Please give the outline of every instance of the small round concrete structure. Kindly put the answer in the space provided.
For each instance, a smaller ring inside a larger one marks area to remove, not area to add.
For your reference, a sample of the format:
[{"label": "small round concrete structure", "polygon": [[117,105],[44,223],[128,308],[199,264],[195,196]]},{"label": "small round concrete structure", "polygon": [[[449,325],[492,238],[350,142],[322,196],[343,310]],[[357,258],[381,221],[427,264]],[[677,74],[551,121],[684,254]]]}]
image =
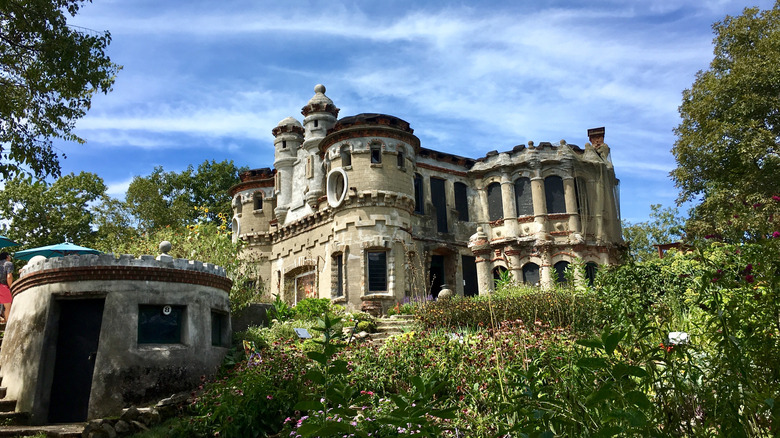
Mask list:
[{"label": "small round concrete structure", "polygon": [[[229,293],[232,283],[222,268],[209,263],[177,259],[162,253],[159,257],[101,254],[44,259],[30,263],[22,269],[20,279],[13,283],[14,303],[0,353],[2,380],[7,389],[6,400],[16,400],[16,412],[28,413],[32,424],[75,422],[119,414],[122,408],[167,396],[196,387],[203,376],[215,373],[226,353],[230,342]],[[163,241],[160,250],[170,249]]]}]

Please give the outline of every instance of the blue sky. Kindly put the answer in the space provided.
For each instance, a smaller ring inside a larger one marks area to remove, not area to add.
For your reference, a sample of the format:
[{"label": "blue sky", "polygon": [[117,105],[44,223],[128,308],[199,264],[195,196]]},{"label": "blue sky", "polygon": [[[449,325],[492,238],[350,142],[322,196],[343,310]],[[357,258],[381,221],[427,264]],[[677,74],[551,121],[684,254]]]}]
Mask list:
[{"label": "blue sky", "polygon": [[361,2],[315,1],[95,0],[70,21],[74,25],[113,33],[109,55],[122,66],[112,94],[95,98],[90,113],[77,124],[77,132],[88,144],[56,143],[59,150],[67,155],[62,173],[89,171],[102,176],[115,196],[122,196],[133,175],[148,175],[156,165],[175,172],[208,160],[232,160],[238,165],[253,168],[273,166],[272,128],[287,115],[302,120],[300,109],[312,97],[315,84],[325,84],[342,117],[364,112],[388,113],[409,121],[424,147],[475,158],[493,150],[505,151],[531,140],[585,144],[587,128],[604,126],[621,188],[622,215],[630,221],[645,220],[653,202],[673,206],[677,191],[667,174],[676,166],[671,152],[682,90],[691,86],[697,71],[706,68],[712,57],[712,24],[727,15],[739,15],[745,6],[772,7],[773,1],[658,0],[654,1],[523,1],[489,2],[411,1]]}]

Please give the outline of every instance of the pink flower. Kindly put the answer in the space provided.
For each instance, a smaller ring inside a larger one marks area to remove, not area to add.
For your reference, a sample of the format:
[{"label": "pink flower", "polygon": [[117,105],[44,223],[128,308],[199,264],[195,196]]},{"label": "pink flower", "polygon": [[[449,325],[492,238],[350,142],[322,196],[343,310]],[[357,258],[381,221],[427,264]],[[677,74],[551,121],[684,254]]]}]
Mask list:
[{"label": "pink flower", "polygon": [[755,282],[754,281],[754,276],[749,274],[745,276],[745,278],[746,282],[751,283]]},{"label": "pink flower", "polygon": [[780,202],[780,196],[776,195],[773,195],[772,198],[775,202],[776,201]]},{"label": "pink flower", "polygon": [[755,209],[760,207],[764,204],[760,203],[755,203],[754,205],[753,203],[753,208]]},{"label": "pink flower", "polygon": [[273,398],[273,396],[271,395],[267,395],[267,397],[265,397],[269,400],[272,400]]},{"label": "pink flower", "polygon": [[772,235],[773,238],[779,238],[780,236],[780,231],[774,231]]}]

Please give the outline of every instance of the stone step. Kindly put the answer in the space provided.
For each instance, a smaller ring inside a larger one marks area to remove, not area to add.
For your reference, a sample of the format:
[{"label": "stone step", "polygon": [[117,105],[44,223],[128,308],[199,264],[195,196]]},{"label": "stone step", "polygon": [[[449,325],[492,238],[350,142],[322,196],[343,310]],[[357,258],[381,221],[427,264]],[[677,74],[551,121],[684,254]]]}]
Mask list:
[{"label": "stone step", "polygon": [[85,427],[84,423],[75,423],[73,424],[60,424],[40,426],[4,426],[0,427],[0,437],[19,437],[32,436],[44,433],[47,437],[60,438],[74,438],[81,437]]},{"label": "stone step", "polygon": [[381,319],[377,320],[377,325],[380,326],[384,325],[385,326],[408,326],[412,325],[412,322],[405,320],[394,320],[384,319]]},{"label": "stone step", "polygon": [[386,318],[392,319],[399,320],[412,320],[414,319],[414,315],[402,314],[398,314],[400,315],[393,315]]},{"label": "stone step", "polygon": [[0,412],[12,412],[15,410],[17,402],[16,400],[0,400]]},{"label": "stone step", "polygon": [[10,425],[21,426],[28,425],[30,420],[30,414],[27,412],[0,412],[0,424],[5,425]]}]

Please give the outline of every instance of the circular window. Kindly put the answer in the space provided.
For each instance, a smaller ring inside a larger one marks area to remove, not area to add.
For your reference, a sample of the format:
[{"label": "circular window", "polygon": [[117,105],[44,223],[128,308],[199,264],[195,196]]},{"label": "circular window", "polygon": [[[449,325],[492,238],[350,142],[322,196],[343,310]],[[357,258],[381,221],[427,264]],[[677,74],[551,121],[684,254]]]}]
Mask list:
[{"label": "circular window", "polygon": [[343,201],[346,195],[347,189],[347,181],[348,181],[346,172],[341,167],[333,170],[328,174],[327,181],[327,199],[330,206],[334,208],[339,206]]}]

